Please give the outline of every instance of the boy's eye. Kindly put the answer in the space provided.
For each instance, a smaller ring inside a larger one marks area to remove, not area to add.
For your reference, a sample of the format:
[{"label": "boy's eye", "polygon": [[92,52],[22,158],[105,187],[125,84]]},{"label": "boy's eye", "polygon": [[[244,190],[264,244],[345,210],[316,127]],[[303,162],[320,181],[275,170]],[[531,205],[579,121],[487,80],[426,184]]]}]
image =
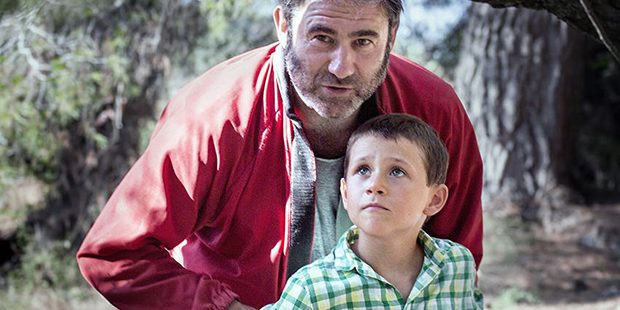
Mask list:
[{"label": "boy's eye", "polygon": [[368,175],[366,174],[370,173],[370,169],[369,168],[365,166],[363,166],[359,167],[356,171],[356,174],[363,175]]},{"label": "boy's eye", "polygon": [[390,173],[391,176],[395,176],[398,177],[406,175],[405,171],[399,168],[395,168],[391,170]]}]

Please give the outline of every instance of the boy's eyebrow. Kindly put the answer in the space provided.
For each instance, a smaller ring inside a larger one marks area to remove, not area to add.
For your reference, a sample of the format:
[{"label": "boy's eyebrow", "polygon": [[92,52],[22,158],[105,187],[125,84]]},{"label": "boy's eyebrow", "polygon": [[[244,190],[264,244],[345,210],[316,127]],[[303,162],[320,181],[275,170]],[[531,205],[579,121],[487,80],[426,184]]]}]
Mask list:
[{"label": "boy's eyebrow", "polygon": [[350,156],[349,160],[349,164],[353,164],[353,163],[361,161],[365,161],[368,157],[369,156],[361,157],[356,157]]},{"label": "boy's eyebrow", "polygon": [[[410,165],[410,163],[409,162],[398,157],[389,157],[386,159],[399,163],[404,163],[408,165]],[[360,161],[365,161],[372,156],[364,156],[362,157],[351,157],[350,163],[352,163]]]}]

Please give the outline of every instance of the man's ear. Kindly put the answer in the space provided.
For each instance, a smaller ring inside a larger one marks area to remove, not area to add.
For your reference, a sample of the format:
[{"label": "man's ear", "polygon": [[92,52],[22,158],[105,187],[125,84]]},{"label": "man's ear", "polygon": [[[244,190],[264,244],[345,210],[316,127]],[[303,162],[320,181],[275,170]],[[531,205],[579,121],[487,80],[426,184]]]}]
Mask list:
[{"label": "man's ear", "polygon": [[347,210],[347,203],[348,199],[346,187],[347,187],[346,182],[347,181],[343,178],[341,178],[340,183],[340,190],[341,196],[345,210]]},{"label": "man's ear", "polygon": [[278,40],[283,47],[286,47],[287,41],[287,32],[289,26],[284,15],[284,9],[279,5],[274,9],[273,16],[274,22],[278,39]]},{"label": "man's ear", "polygon": [[446,202],[448,197],[448,188],[444,183],[439,185],[433,185],[433,188],[426,206],[423,212],[424,215],[429,216],[435,215],[437,213],[442,209]]},{"label": "man's ear", "polygon": [[392,41],[388,42],[388,47],[389,51],[392,51],[393,47],[394,48],[397,32],[399,28],[399,21],[397,21],[389,30],[391,33],[391,40]]}]

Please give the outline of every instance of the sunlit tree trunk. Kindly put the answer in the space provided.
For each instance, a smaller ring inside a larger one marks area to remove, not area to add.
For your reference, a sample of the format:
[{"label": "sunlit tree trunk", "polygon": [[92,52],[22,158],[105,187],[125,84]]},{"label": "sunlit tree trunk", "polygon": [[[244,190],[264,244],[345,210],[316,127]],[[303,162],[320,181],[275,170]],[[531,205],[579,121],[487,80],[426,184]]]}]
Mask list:
[{"label": "sunlit tree trunk", "polygon": [[570,25],[599,40],[611,54],[615,57],[616,61],[620,61],[620,7],[617,0],[585,0],[573,1],[551,0],[471,0],[475,2],[482,2],[487,3],[497,8],[510,7],[514,6],[540,10],[545,10],[553,14]]},{"label": "sunlit tree trunk", "polygon": [[472,4],[464,31],[458,66],[455,70],[455,86],[467,108],[477,133],[485,166],[485,207],[492,207],[506,203],[518,206],[523,217],[547,222],[554,221],[551,211],[565,205],[571,192],[562,184],[567,165],[566,154],[567,144],[566,125],[567,107],[573,106],[571,101],[580,99],[583,89],[583,36],[547,12],[516,8],[495,9],[485,4]]}]

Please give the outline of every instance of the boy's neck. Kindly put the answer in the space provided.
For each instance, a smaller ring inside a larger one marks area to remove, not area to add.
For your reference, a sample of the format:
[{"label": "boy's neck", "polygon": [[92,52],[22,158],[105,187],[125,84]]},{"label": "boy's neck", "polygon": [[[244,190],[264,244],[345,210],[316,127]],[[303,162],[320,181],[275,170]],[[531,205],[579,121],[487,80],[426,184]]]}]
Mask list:
[{"label": "boy's neck", "polygon": [[374,238],[366,235],[361,231],[358,239],[352,246],[352,251],[357,255],[390,283],[396,287],[405,301],[407,299],[420,272],[424,261],[424,249],[419,243],[417,239],[417,233],[415,238],[393,238],[389,240]]}]

